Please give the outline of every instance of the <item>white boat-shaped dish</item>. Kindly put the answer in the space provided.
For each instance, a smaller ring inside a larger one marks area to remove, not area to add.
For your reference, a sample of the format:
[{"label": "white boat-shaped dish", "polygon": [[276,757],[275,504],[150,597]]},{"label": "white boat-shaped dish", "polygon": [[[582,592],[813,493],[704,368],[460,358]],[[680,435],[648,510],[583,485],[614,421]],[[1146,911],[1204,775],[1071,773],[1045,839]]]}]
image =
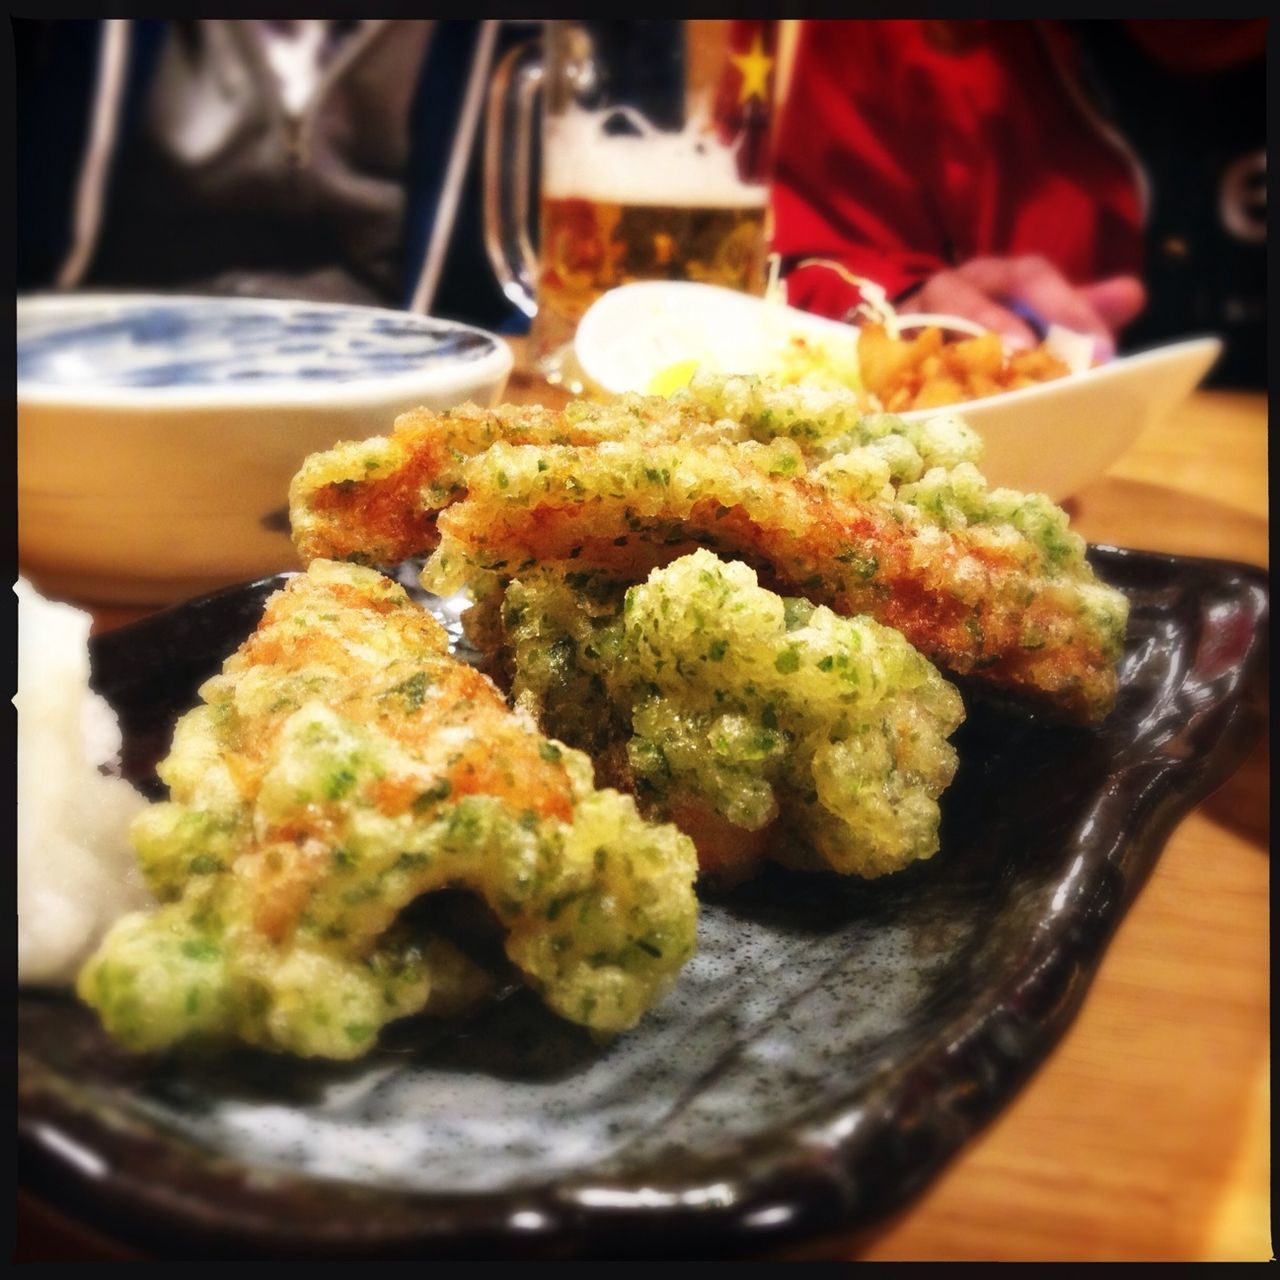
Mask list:
[{"label": "white boat-shaped dish", "polygon": [[[984,438],[983,471],[991,484],[1047,494],[1054,502],[1064,500],[1103,474],[1150,425],[1162,419],[1197,386],[1219,356],[1222,341],[1214,337],[1197,337],[1119,358],[1062,378],[937,410],[919,410],[902,415],[911,418],[955,411]],[[769,370],[790,338],[799,335],[825,344],[854,342],[851,326],[726,289],[693,283],[645,282],[622,286],[601,297],[581,320],[575,340],[575,356],[590,381],[607,392],[648,391],[658,373],[696,357],[701,367],[724,373],[755,373]]]}]

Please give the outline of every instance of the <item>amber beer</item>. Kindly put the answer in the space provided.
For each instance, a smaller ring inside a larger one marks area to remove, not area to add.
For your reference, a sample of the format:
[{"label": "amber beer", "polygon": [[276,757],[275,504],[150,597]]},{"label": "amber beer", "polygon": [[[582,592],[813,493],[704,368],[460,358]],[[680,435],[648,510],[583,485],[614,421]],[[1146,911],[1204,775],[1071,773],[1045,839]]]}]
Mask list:
[{"label": "amber beer", "polygon": [[541,203],[541,250],[539,255],[538,310],[532,337],[535,358],[543,359],[570,342],[582,316],[599,295],[622,284],[640,280],[692,280],[761,295],[764,288],[765,240],[765,204],[761,201],[736,207],[623,203],[573,196],[544,196]]},{"label": "amber beer", "polygon": [[[543,48],[514,50],[503,59],[493,77],[486,130],[485,230],[489,256],[504,293],[533,320],[529,353],[537,370],[576,391],[583,382],[571,349],[578,322],[598,296],[628,282],[659,280],[706,282],[760,295],[765,285],[766,217],[778,23],[761,19],[645,20],[571,20],[548,22]],[[541,96],[540,189],[535,206],[529,154],[535,97]],[[536,214],[540,231],[536,251],[529,230]]]}]

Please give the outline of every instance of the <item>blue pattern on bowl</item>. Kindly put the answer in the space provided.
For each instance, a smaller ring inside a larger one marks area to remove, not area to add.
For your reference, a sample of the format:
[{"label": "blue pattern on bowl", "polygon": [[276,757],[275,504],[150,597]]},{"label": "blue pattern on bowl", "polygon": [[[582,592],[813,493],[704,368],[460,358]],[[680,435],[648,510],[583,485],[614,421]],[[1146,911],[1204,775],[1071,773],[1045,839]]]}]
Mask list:
[{"label": "blue pattern on bowl", "polygon": [[307,382],[345,383],[426,370],[431,366],[478,360],[495,352],[497,344],[483,332],[416,315],[340,305],[268,302],[250,299],[139,299],[136,303],[83,298],[80,305],[66,310],[17,308],[17,380],[59,386],[92,385],[163,388],[253,382],[264,384]]}]

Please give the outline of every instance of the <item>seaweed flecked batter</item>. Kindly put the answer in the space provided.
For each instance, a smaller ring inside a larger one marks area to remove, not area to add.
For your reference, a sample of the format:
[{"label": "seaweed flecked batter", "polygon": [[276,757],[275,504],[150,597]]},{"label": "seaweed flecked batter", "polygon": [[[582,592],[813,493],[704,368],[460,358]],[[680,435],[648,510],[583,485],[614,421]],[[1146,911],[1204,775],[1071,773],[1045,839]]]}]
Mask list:
[{"label": "seaweed flecked batter", "polygon": [[501,606],[516,703],[531,710],[546,731],[584,748],[625,777],[647,812],[674,820],[696,840],[702,872],[724,883],[750,875],[765,857],[799,866],[875,878],[938,850],[939,797],[954,776],[957,755],[946,739],[964,719],[960,695],[901,635],[867,617],[846,618],[799,598],[784,598],[760,587],[752,569],[699,550],[653,572],[646,581],[623,592],[600,575],[537,570],[511,583]]},{"label": "seaweed flecked batter", "polygon": [[291,515],[299,553],[382,563],[431,552],[424,585],[445,594],[465,586],[481,596],[535,566],[561,564],[641,582],[650,571],[700,547],[753,566],[769,588],[851,615],[866,614],[895,629],[944,671],[968,676],[1081,722],[1098,722],[1113,706],[1128,613],[1126,597],[1097,580],[1063,511],[1041,496],[988,486],[979,469],[982,441],[959,418],[946,414],[921,422],[863,412],[852,394],[827,388],[773,385],[757,378],[701,378],[671,400],[631,395],[600,407],[576,402],[558,414],[509,406],[404,415],[389,438],[345,445],[309,459],[291,489]]},{"label": "seaweed flecked batter", "polygon": [[381,1025],[416,1011],[454,1012],[485,993],[488,978],[449,943],[415,929],[403,910],[421,895],[442,888],[467,888],[483,898],[504,929],[506,954],[540,996],[562,1016],[604,1033],[628,1029],[667,990],[695,947],[696,861],[692,843],[674,827],[643,821],[630,797],[594,787],[589,759],[542,736],[525,715],[511,712],[488,678],[448,656],[445,631],[395,584],[370,569],[319,560],[269,600],[259,628],[201,689],[202,703],[183,717],[160,773],[172,797],[139,815],[131,834],[145,877],[162,906],[121,919],[80,974],[78,989],[114,1037],[133,1050],[158,1049],[181,1041],[234,1039],[301,1055],[351,1059],[371,1049]]}]

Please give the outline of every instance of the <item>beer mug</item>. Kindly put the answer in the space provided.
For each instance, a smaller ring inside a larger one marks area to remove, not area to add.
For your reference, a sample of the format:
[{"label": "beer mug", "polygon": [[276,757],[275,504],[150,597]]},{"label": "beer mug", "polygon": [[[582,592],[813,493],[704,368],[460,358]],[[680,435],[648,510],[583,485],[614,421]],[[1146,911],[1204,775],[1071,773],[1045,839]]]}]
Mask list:
[{"label": "beer mug", "polygon": [[[491,261],[506,295],[533,319],[529,354],[537,371],[574,391],[583,390],[570,350],[578,322],[594,300],[612,287],[636,280],[695,280],[762,295],[765,285],[766,221],[778,23],[770,20],[558,20],[545,23],[542,41],[514,49],[500,63],[491,86],[485,140],[485,239]],[[539,250],[532,249],[531,190],[540,171]],[[533,149],[534,117],[541,105],[541,149]]]}]

